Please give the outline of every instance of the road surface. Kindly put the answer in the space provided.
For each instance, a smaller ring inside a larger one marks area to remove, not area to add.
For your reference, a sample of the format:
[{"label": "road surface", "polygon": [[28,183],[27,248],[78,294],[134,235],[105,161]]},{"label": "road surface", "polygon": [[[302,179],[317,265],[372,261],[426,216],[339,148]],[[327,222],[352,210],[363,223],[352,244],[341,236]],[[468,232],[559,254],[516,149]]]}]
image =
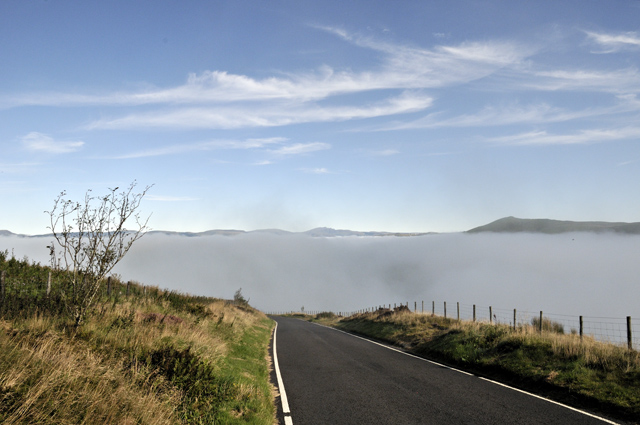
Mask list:
[{"label": "road surface", "polygon": [[276,355],[290,413],[283,410],[278,398],[280,423],[299,425],[327,424],[475,424],[523,424],[601,425],[614,422],[606,421],[471,375],[392,350],[376,343],[326,327],[292,318],[272,317],[277,322],[276,337]]}]

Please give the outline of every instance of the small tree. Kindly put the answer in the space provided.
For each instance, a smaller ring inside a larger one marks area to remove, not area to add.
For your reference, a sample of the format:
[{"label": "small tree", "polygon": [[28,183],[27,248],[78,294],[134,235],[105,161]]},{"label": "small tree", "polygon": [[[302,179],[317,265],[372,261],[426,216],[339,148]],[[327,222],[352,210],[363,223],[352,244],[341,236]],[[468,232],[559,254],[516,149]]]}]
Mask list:
[{"label": "small tree", "polygon": [[242,288],[240,288],[235,292],[234,297],[234,304],[240,306],[248,306],[249,302],[249,300],[245,299],[242,293]]},{"label": "small tree", "polygon": [[[134,193],[135,181],[125,190],[118,193],[119,188],[109,189],[109,194],[102,196],[93,196],[90,189],[85,195],[84,201],[77,202],[66,199],[66,192],[62,192],[56,199],[52,210],[44,212],[50,216],[50,228],[53,233],[54,240],[49,247],[52,268],[67,271],[61,275],[62,298],[68,311],[76,326],[82,325],[87,313],[96,301],[101,281],[127,253],[134,242],[140,238],[149,230],[147,226],[149,217],[142,219],[137,211],[144,196],[151,186],[147,186],[141,193]],[[135,230],[128,230],[123,226],[131,219],[135,221]]]}]

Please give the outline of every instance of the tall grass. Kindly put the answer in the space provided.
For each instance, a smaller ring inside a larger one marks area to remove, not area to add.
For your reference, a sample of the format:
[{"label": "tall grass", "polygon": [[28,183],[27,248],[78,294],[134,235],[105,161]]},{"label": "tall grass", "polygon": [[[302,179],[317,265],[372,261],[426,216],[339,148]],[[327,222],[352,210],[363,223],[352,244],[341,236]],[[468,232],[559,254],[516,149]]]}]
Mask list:
[{"label": "tall grass", "polygon": [[[238,306],[223,300],[177,293],[137,284],[129,285],[129,297],[126,296],[126,285],[115,277],[111,282],[111,297],[104,290],[100,301],[81,327],[76,327],[62,309],[56,307],[56,297],[41,295],[49,269],[23,260],[12,259],[0,256],[0,270],[5,270],[11,280],[0,310],[0,424],[194,424],[237,423],[272,424],[276,419],[269,380],[268,343],[273,323],[248,305]],[[32,301],[27,308],[23,301]]]}]

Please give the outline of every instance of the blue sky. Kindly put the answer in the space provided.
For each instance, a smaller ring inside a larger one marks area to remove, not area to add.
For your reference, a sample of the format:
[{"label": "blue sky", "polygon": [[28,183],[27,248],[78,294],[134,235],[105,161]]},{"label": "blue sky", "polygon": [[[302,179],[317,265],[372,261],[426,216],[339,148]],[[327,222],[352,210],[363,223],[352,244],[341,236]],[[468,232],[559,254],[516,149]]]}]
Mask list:
[{"label": "blue sky", "polygon": [[154,184],[141,206],[153,229],[193,231],[223,228],[245,229],[280,228],[297,232],[320,226],[366,230],[447,232],[464,230],[507,216],[577,220],[640,221],[640,2],[632,1],[300,1],[6,1],[0,2],[0,228],[27,234],[45,233],[48,222],[45,213],[61,190],[79,200],[88,188],[99,194],[136,180],[140,187]]}]

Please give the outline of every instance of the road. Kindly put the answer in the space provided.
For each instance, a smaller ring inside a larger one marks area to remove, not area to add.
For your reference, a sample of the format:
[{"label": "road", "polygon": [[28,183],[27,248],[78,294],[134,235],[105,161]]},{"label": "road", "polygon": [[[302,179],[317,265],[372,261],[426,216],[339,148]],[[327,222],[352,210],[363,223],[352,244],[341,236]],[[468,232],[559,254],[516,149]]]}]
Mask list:
[{"label": "road", "polygon": [[[599,425],[611,423],[477,377],[389,349],[377,344],[333,329],[291,318],[273,317],[277,324],[277,359],[290,410],[287,422],[295,425],[330,424],[479,424],[562,424]],[[284,423],[282,406],[279,406],[280,423]]]}]

